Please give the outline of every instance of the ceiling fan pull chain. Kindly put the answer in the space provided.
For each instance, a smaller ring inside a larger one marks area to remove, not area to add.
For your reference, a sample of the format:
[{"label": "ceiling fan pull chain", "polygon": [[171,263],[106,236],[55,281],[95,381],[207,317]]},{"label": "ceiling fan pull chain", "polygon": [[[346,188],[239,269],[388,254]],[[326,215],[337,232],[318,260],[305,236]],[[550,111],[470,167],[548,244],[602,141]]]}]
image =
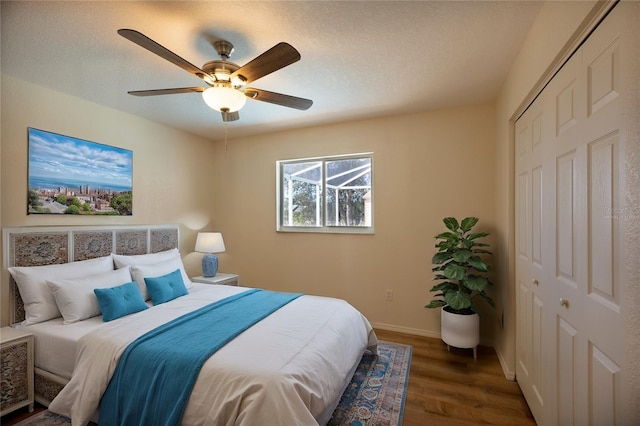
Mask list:
[{"label": "ceiling fan pull chain", "polygon": [[227,140],[227,130],[228,124],[225,120],[224,125],[224,132],[225,150],[225,155],[227,152],[228,145]]}]

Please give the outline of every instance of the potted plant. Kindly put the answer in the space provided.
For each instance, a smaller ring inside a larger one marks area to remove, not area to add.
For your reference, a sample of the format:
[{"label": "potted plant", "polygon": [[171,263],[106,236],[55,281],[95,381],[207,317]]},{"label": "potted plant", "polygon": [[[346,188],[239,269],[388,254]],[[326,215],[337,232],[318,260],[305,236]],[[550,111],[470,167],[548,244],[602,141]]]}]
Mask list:
[{"label": "potted plant", "polygon": [[432,258],[434,279],[440,281],[429,290],[436,293],[433,300],[424,307],[429,308],[441,308],[441,333],[442,339],[447,345],[462,348],[473,348],[475,359],[477,355],[476,347],[479,343],[479,317],[473,307],[474,299],[481,298],[494,308],[495,304],[485,290],[493,284],[483,274],[489,271],[489,266],[481,257],[492,253],[487,249],[489,245],[480,241],[490,234],[483,232],[472,232],[472,228],[478,223],[478,217],[467,217],[460,222],[452,217],[446,217],[442,221],[448,230],[435,236],[437,252]]}]

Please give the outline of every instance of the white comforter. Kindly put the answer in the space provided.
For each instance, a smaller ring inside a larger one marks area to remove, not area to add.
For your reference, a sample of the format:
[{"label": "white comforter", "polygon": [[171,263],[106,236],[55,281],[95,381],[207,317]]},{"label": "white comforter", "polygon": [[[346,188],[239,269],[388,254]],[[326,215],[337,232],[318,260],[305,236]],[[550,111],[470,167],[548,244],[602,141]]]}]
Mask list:
[{"label": "white comforter", "polygon": [[[368,320],[344,300],[304,295],[290,303],[255,325],[214,354],[203,366],[182,419],[183,425],[313,425],[327,423],[365,348],[376,349],[377,340]],[[50,411],[71,417],[73,426],[87,424],[89,420],[95,419],[100,400],[116,367],[119,358],[128,344],[144,333],[187,312],[228,296],[246,290],[240,287],[216,286],[195,284],[188,295],[149,309],[108,323],[83,337],[79,342],[74,371],[70,381],[50,405]],[[131,389],[131,392],[144,392],[144,389]]]}]

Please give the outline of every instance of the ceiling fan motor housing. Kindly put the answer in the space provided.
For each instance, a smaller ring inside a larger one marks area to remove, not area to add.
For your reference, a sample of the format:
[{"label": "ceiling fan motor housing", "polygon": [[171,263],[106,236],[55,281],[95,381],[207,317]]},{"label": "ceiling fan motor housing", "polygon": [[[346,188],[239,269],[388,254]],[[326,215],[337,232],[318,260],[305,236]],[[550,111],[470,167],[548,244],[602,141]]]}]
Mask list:
[{"label": "ceiling fan motor housing", "polygon": [[231,74],[240,68],[240,66],[232,62],[224,60],[214,60],[208,62],[203,65],[202,70],[208,74],[217,82],[223,81],[229,83]]},{"label": "ceiling fan motor housing", "polygon": [[229,59],[231,55],[234,50],[234,48],[233,44],[225,40],[218,40],[213,43],[214,50],[215,49],[219,56],[220,56],[225,59]]}]

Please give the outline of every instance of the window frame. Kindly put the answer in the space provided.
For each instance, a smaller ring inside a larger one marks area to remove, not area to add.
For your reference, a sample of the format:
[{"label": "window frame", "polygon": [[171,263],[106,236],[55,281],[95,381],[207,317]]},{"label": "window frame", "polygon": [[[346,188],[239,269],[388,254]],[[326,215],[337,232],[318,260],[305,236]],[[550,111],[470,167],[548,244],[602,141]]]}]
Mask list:
[{"label": "window frame", "polygon": [[[373,152],[360,153],[315,157],[280,160],[276,161],[276,232],[313,233],[359,234],[374,234],[374,157]],[[336,161],[352,159],[358,159],[361,158],[368,158],[371,163],[371,183],[370,192],[371,206],[370,217],[371,219],[370,226],[343,226],[335,225],[327,226],[327,207],[326,190],[327,186],[326,181],[326,163],[332,161]],[[283,167],[287,164],[303,163],[305,162],[321,162],[321,177],[322,181],[320,198],[322,206],[321,219],[322,226],[289,226],[283,224],[284,204],[282,183],[283,181]]]}]

